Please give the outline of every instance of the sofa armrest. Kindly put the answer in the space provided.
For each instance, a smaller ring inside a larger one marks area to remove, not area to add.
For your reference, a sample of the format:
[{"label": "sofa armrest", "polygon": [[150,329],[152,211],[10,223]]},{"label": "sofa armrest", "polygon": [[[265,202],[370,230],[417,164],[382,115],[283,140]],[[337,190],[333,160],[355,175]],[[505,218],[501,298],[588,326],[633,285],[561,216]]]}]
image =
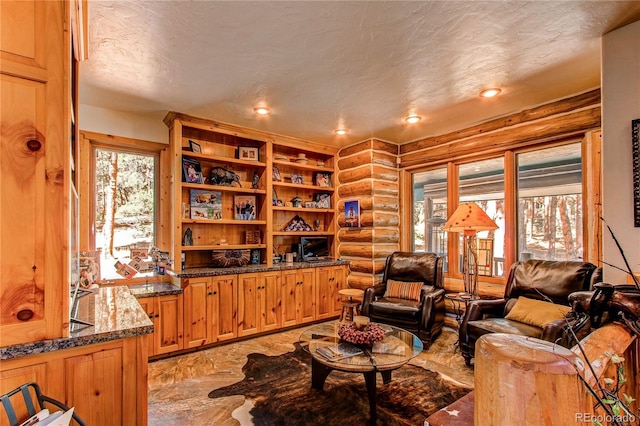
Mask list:
[{"label": "sofa armrest", "polygon": [[421,298],[421,330],[432,330],[433,324],[439,321],[444,321],[445,309],[444,300],[445,290],[441,288],[436,288],[430,291],[423,288]]},{"label": "sofa armrest", "polygon": [[492,300],[477,300],[469,301],[467,304],[464,321],[469,321],[480,320],[486,316],[495,317],[499,317],[504,316],[504,311],[507,303],[507,299],[496,299]]},{"label": "sofa armrest", "polygon": [[370,305],[375,299],[377,297],[383,296],[385,292],[386,288],[386,284],[379,284],[366,288],[363,300],[361,310],[362,315],[369,316],[369,311]]}]

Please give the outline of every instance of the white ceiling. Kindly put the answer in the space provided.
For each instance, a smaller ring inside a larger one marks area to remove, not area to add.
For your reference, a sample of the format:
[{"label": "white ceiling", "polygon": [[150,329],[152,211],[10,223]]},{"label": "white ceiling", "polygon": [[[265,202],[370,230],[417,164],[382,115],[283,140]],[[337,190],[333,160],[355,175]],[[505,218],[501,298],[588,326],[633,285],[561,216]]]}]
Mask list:
[{"label": "white ceiling", "polygon": [[[81,104],[151,115],[160,120],[171,110],[337,146],[341,146],[371,137],[402,143],[459,129],[492,118],[600,86],[600,35],[640,18],[640,1],[333,1],[90,1],[89,5],[89,60],[81,64],[80,97]],[[493,99],[481,99],[478,95],[482,88],[500,86],[503,94]],[[262,102],[273,110],[269,117],[257,117],[251,110]],[[423,116],[423,121],[409,126],[402,119],[412,112]],[[350,131],[346,136],[336,136],[332,131],[342,125]]]}]

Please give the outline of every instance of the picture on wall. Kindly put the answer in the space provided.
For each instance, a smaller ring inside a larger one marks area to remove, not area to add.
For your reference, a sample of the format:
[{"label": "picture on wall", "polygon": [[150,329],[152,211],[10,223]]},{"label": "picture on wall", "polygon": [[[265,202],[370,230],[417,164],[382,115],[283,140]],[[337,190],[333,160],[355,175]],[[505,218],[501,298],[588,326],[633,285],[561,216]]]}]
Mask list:
[{"label": "picture on wall", "polygon": [[244,195],[234,196],[234,218],[237,220],[256,220],[256,196]]},{"label": "picture on wall", "polygon": [[360,227],[360,209],[359,200],[346,200],[345,203],[345,227]]}]

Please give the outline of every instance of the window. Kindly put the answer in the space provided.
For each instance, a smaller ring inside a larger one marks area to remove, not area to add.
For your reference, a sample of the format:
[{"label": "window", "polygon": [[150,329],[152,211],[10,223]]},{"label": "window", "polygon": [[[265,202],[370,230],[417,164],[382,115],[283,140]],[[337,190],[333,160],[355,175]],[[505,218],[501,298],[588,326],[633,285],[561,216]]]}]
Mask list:
[{"label": "window", "polygon": [[[450,163],[446,166],[412,173],[412,202],[413,207],[412,250],[417,251],[435,252],[444,256],[453,255],[457,257],[462,253],[462,239],[448,244],[447,235],[440,230],[447,217],[448,206],[464,202],[476,202],[500,228],[493,231],[478,232],[478,253],[486,262],[479,275],[505,277],[511,261],[530,258],[560,260],[584,259],[583,217],[582,208],[582,142],[575,142],[562,145],[523,150],[519,152],[507,151],[502,156],[479,161],[461,163]],[[444,265],[453,265],[453,260],[448,258]],[[452,271],[456,275],[461,273],[459,266]],[[507,206],[513,206],[509,213],[512,217],[507,216]]]},{"label": "window", "polygon": [[[459,202],[474,202],[498,225],[498,229],[491,231],[481,231],[477,233],[478,248],[485,251],[479,257],[487,259],[482,265],[479,275],[498,276],[504,276],[504,244],[505,240],[504,235],[505,226],[504,215],[504,189],[505,185],[504,178],[504,158],[496,158],[487,160],[459,165]],[[459,253],[462,253],[462,237],[460,239]],[[462,273],[462,262],[458,262]],[[488,258],[485,252],[490,253]]]},{"label": "window", "polygon": [[102,279],[118,279],[152,275],[155,270],[149,258],[149,248],[155,245],[156,221],[157,155],[145,153],[106,148],[95,148],[93,159],[94,181],[93,222],[95,235],[94,244],[96,260],[99,259],[100,271]]},{"label": "window", "polygon": [[[416,252],[433,252],[446,258],[447,250],[447,233],[441,229],[447,219],[447,168],[441,168],[413,174],[413,241],[412,250]],[[445,271],[447,266],[445,261]]]},{"label": "window", "polygon": [[518,172],[518,245],[520,258],[529,258],[555,260],[574,260],[583,258],[582,211],[582,176],[581,143],[572,144],[517,154]]}]

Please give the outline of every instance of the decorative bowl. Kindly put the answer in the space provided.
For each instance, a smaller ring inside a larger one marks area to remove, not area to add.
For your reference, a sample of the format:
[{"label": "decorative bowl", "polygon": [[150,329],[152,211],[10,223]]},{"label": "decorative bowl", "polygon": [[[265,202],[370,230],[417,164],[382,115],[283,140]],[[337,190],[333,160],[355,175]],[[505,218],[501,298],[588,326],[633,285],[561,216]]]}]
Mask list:
[{"label": "decorative bowl", "polygon": [[372,345],[377,342],[384,340],[385,336],[384,330],[376,323],[370,323],[361,328],[354,323],[342,323],[338,330],[338,334],[341,339],[347,342],[358,345]]}]

